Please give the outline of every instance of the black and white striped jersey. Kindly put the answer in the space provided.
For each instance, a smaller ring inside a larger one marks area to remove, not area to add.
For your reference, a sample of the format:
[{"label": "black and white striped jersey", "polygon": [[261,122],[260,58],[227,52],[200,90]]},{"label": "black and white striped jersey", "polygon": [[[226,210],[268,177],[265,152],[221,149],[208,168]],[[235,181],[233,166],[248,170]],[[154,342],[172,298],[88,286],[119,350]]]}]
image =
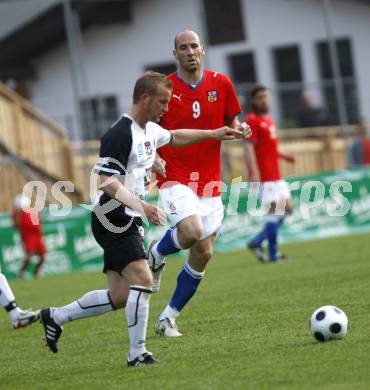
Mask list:
[{"label": "black and white striped jersey", "polygon": [[[118,175],[121,182],[130,192],[140,199],[144,200],[146,195],[146,187],[150,180],[151,172],[151,168],[154,162],[156,150],[162,146],[168,144],[171,140],[171,133],[154,122],[148,122],[145,129],[141,128],[129,115],[125,114],[105,133],[101,139],[100,156],[94,168],[96,173],[109,176]],[[123,212],[127,215],[132,216],[140,216],[137,212],[127,207],[121,206],[113,213],[116,215]],[[112,199],[101,191],[98,202],[102,205]]]}]

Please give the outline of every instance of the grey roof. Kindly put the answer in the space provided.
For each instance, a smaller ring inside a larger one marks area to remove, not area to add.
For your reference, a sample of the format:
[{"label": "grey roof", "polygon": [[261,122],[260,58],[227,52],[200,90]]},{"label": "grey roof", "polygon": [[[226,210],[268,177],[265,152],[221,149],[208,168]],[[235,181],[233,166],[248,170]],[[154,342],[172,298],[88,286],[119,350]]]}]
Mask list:
[{"label": "grey roof", "polygon": [[[0,26],[4,18],[9,17],[9,23],[3,25],[2,30],[4,35],[0,36],[0,79],[34,77],[35,73],[31,60],[45,53],[54,47],[66,41],[63,5],[61,0],[14,0],[10,3],[0,1]],[[81,29],[85,30],[91,26],[98,24],[123,23],[131,21],[131,4],[133,0],[71,0],[72,9],[79,15]],[[12,28],[10,21],[14,19],[14,7],[18,4],[27,6],[19,16],[19,23],[16,28]],[[28,11],[29,18],[25,18]]]},{"label": "grey roof", "polygon": [[23,25],[31,20],[41,13],[42,13],[53,4],[60,0],[0,0],[0,40],[4,38],[7,35],[18,29]]}]

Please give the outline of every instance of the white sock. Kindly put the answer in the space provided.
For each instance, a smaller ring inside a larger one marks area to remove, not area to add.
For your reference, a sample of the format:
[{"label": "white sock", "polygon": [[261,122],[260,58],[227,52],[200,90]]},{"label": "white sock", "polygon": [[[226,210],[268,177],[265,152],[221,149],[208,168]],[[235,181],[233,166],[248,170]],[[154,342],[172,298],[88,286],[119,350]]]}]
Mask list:
[{"label": "white sock", "polygon": [[175,322],[178,317],[180,313],[181,312],[179,312],[171,307],[168,304],[160,316],[160,320],[165,320],[163,319],[168,318],[171,322]]},{"label": "white sock", "polygon": [[0,274],[0,305],[3,306],[10,316],[12,321],[14,321],[18,318],[20,310],[17,306],[17,305],[15,301],[15,297],[11,289],[5,276],[1,273]]},{"label": "white sock", "polygon": [[130,292],[127,301],[125,310],[128,326],[128,330],[130,342],[130,347],[129,360],[132,360],[146,351],[145,344],[147,327],[149,312],[149,301],[152,291],[144,286],[130,286]]},{"label": "white sock", "polygon": [[11,289],[5,276],[1,273],[0,274],[0,305],[4,307],[8,306],[11,302],[15,301],[15,297]]},{"label": "white sock", "polygon": [[92,317],[100,315],[113,310],[113,306],[111,302],[108,290],[95,290],[87,293],[79,299],[65,306],[54,309],[52,313],[53,318],[56,323],[61,326],[65,323],[76,319]]}]

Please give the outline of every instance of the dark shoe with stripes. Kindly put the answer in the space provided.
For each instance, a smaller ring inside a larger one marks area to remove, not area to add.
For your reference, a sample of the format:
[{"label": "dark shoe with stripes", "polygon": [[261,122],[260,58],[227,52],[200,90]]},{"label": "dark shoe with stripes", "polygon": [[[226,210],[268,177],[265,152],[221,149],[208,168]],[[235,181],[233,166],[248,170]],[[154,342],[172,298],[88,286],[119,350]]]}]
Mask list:
[{"label": "dark shoe with stripes", "polygon": [[247,245],[247,249],[248,249],[256,256],[257,260],[261,262],[262,263],[266,263],[267,261],[267,260],[264,254],[262,246],[255,245],[253,242],[249,242]]},{"label": "dark shoe with stripes", "polygon": [[130,367],[140,366],[143,365],[150,365],[157,364],[160,362],[154,358],[151,352],[144,352],[144,353],[140,355],[134,359],[130,361],[128,359],[127,364]]},{"label": "dark shoe with stripes", "polygon": [[40,313],[40,319],[42,324],[44,328],[45,336],[44,338],[50,350],[54,353],[58,353],[58,341],[61,335],[63,330],[61,326],[60,326],[53,320],[52,315],[52,308],[43,308]]}]

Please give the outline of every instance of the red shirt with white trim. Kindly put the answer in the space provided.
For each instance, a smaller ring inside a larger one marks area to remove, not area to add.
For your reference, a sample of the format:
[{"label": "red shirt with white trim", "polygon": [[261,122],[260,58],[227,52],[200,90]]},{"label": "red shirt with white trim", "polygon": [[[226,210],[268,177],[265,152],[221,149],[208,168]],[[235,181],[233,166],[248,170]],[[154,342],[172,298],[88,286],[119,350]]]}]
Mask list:
[{"label": "red shirt with white trim", "polygon": [[[196,129],[213,130],[224,126],[226,119],[232,119],[242,111],[233,85],[229,78],[222,74],[208,70],[204,70],[202,79],[194,86],[182,81],[175,72],[168,76],[173,81],[173,93],[169,105],[169,109],[162,118],[160,124],[164,128],[169,130],[184,129]],[[159,155],[166,161],[166,180],[157,175],[159,189],[165,183],[176,182],[186,185],[193,181],[198,181],[198,185],[196,190],[191,186],[199,196],[219,196],[220,192],[219,185],[221,181],[221,163],[220,150],[221,142],[216,140],[208,140],[203,142],[182,147],[161,147],[158,151]],[[193,172],[197,173],[190,176]]]},{"label": "red shirt with white trim", "polygon": [[245,141],[248,142],[253,143],[258,167],[260,175],[261,182],[272,181],[276,181],[281,179],[281,175],[279,166],[278,147],[278,133],[274,122],[269,114],[265,115],[259,115],[253,112],[249,112],[245,117],[245,121],[250,127],[252,131],[252,136]]}]

